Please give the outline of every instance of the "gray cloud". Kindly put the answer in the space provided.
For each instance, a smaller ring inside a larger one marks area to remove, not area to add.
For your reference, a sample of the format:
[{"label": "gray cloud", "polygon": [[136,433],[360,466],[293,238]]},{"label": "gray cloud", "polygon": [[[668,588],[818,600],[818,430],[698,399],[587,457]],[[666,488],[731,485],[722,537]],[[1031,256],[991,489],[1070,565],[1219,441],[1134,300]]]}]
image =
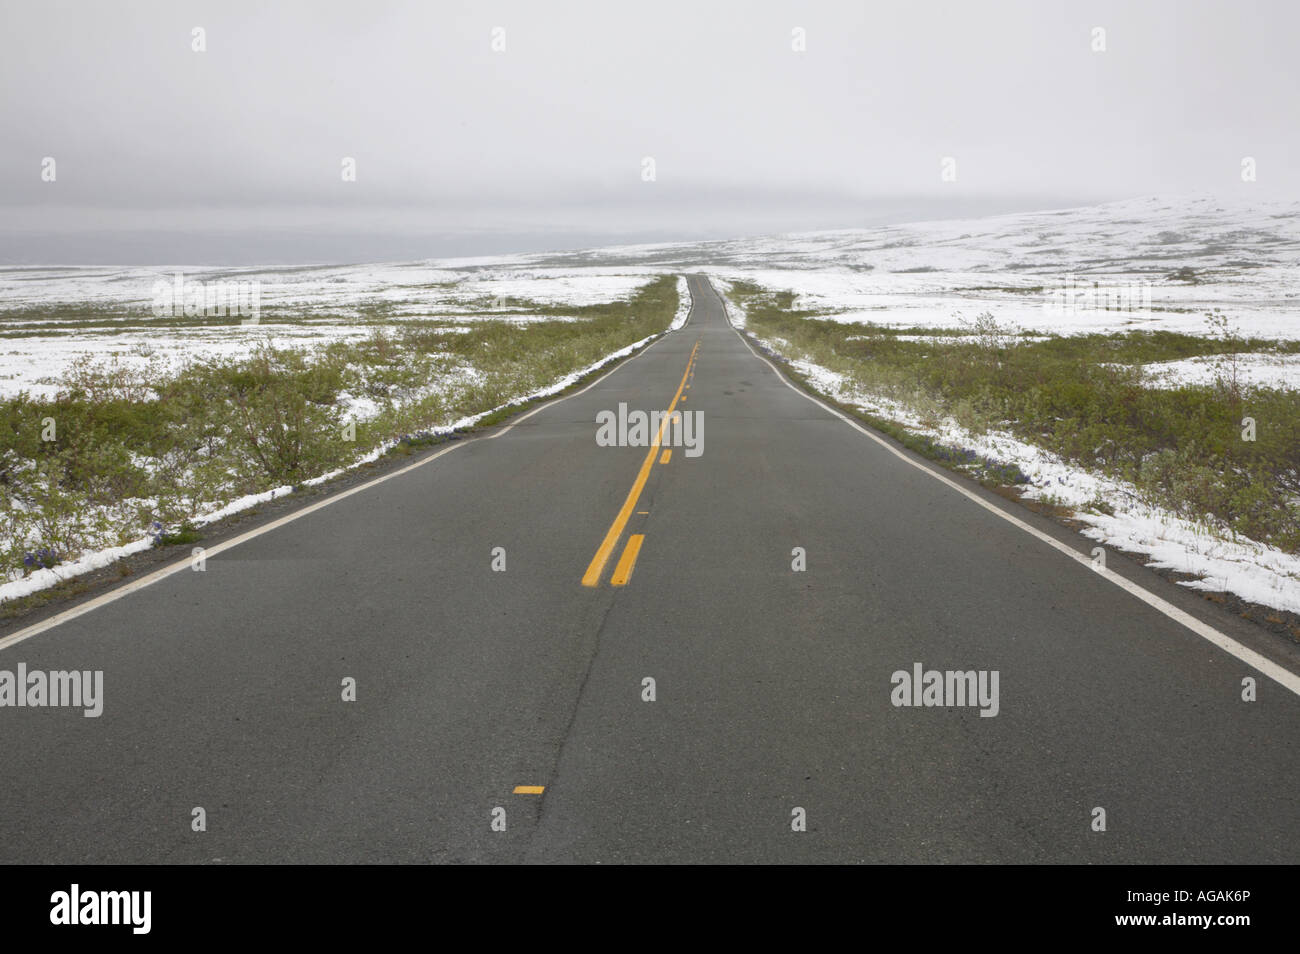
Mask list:
[{"label": "gray cloud", "polygon": [[[1178,2],[1055,4],[1036,2],[871,4],[859,2],[439,3],[9,3],[0,50],[4,143],[0,150],[0,256],[21,257],[25,236],[79,236],[76,255],[94,257],[92,234],[168,232],[190,236],[258,230],[339,235],[521,233],[688,237],[787,228],[841,227],[881,218],[1051,206],[1173,190],[1300,196],[1300,137],[1294,119],[1300,84],[1292,50],[1300,9],[1289,3]],[[1246,187],[1238,175],[1243,155],[1257,158],[1260,181]],[[940,183],[939,161],[957,159],[957,182]],[[357,159],[357,182],[340,181],[340,160]],[[57,159],[57,183],[39,179],[44,156]],[[1105,27],[1107,52],[1091,52],[1090,30]],[[640,181],[644,156],[656,159],[657,182]],[[207,52],[191,51],[193,27],[206,30]],[[794,27],[806,30],[807,52],[790,49]],[[505,52],[491,50],[492,28],[505,28]],[[166,239],[152,252],[143,238],[142,255],[176,254]]]}]

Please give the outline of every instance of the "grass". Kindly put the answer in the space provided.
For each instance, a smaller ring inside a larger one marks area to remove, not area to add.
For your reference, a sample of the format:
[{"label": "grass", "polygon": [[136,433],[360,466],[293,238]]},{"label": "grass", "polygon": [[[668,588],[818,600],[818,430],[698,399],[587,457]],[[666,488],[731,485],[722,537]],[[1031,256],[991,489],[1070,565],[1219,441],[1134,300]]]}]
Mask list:
[{"label": "grass", "polygon": [[[942,332],[958,340],[902,340],[897,332],[871,325],[838,323],[795,308],[792,294],[737,282],[734,290],[746,312],[749,329],[762,338],[782,340],[787,357],[804,358],[844,375],[861,391],[900,401],[925,418],[951,418],[972,432],[1007,431],[1079,465],[1132,483],[1150,502],[1223,533],[1239,533],[1292,553],[1300,552],[1300,392],[1240,387],[1233,372],[1232,354],[1263,351],[1295,352],[1300,343],[1244,338],[1233,333],[1222,315],[1210,314],[1206,336],[1151,331],[1019,339],[984,316],[964,328]],[[1215,384],[1161,389],[1144,386],[1142,364],[1209,355],[1221,355]],[[1255,441],[1243,439],[1243,418],[1256,421]]]},{"label": "grass", "polygon": [[91,590],[91,585],[83,580],[74,578],[61,581],[52,586],[27,595],[0,603],[0,619],[12,619],[59,600],[73,598]]},{"label": "grass", "polygon": [[159,547],[197,543],[203,538],[201,534],[192,524],[186,523],[174,531],[166,531],[161,526],[156,524],[158,530],[153,535],[154,546]]}]

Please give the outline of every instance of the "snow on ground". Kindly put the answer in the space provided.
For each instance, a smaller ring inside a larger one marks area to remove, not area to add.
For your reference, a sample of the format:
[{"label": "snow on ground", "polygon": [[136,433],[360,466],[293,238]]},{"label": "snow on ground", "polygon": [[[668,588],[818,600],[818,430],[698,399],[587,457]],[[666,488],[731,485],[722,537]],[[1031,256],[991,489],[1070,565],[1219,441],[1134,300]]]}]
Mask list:
[{"label": "snow on ground", "polygon": [[25,390],[33,397],[52,398],[60,389],[59,380],[78,359],[88,359],[97,363],[116,362],[119,366],[140,369],[153,366],[166,373],[174,373],[191,360],[200,357],[231,357],[246,354],[260,341],[282,348],[313,345],[339,340],[359,340],[373,334],[374,326],[310,326],[270,324],[156,332],[134,331],[115,333],[85,332],[31,335],[18,338],[0,338],[0,399],[12,397]]},{"label": "snow on ground", "polygon": [[[1000,324],[1045,335],[1159,329],[1205,334],[1205,312],[1219,308],[1242,335],[1281,340],[1300,337],[1300,202],[1268,204],[1216,199],[1150,197],[1076,209],[710,242],[667,243],[565,252],[366,265],[179,269],[185,282],[259,282],[262,330],[242,326],[111,336],[111,327],[80,330],[60,341],[30,345],[38,336],[0,339],[0,396],[56,378],[71,342],[85,341],[86,352],[130,351],[142,338],[166,354],[239,351],[262,333],[300,342],[362,336],[372,327],[357,322],[425,317],[470,322],[478,316],[536,320],[523,303],[562,308],[622,299],[657,274],[704,271],[725,294],[737,279],[796,293],[795,305],[844,322],[872,322],[891,327],[953,328],[987,310]],[[157,281],[173,281],[176,268],[0,268],[0,333],[17,322],[52,323],[60,314],[27,310],[54,306],[149,310]],[[1196,281],[1174,276],[1189,267]]]},{"label": "snow on ground", "polygon": [[795,291],[794,309],[823,312],[818,316],[847,323],[874,324],[891,328],[954,328],[986,311],[999,323],[1034,333],[1064,335],[1162,330],[1195,335],[1206,334],[1206,313],[1217,308],[1227,315],[1242,336],[1281,340],[1300,338],[1300,301],[1271,293],[1264,286],[1291,282],[1300,287],[1300,273],[1295,266],[1261,269],[1258,286],[1203,283],[1192,285],[1155,279],[1147,289],[1142,280],[1122,273],[1100,281],[1100,293],[1127,297],[1144,304],[1131,310],[1107,310],[1079,300],[1072,308],[1059,304],[1079,281],[1067,274],[1047,285],[1019,284],[1031,291],[1016,291],[1018,279],[997,282],[998,288],[977,285],[970,273],[940,273],[914,277],[831,271],[794,272],[790,270],[709,268],[705,272],[730,281],[745,280],[773,289]]},{"label": "snow on ground", "polygon": [[712,276],[711,280],[722,298],[728,318],[735,327],[744,330],[747,325],[747,313],[734,295],[732,282],[720,277]]},{"label": "snow on ground", "polygon": [[0,268],[0,331],[9,333],[0,339],[0,400],[25,391],[35,397],[54,397],[62,376],[77,359],[115,360],[120,366],[140,369],[148,366],[174,372],[191,359],[247,355],[259,342],[287,348],[365,339],[387,320],[426,318],[469,322],[489,318],[519,323],[581,320],[571,315],[529,312],[528,305],[560,308],[625,300],[654,275],[646,271],[595,270],[591,274],[516,268],[466,271],[417,264],[409,265],[312,268],[182,270],[182,286],[255,281],[260,283],[258,323],[142,330],[137,326],[114,330],[115,310],[128,308],[135,317],[151,317],[155,282],[173,283],[175,271],[137,268]]},{"label": "snow on ground", "polygon": [[684,276],[679,276],[677,280],[677,291],[679,303],[669,330],[677,330],[684,326],[689,316],[692,305],[692,298],[687,280]]},{"label": "snow on ground", "polygon": [[[953,327],[955,311],[969,318],[988,309],[999,321],[1037,332],[1064,334],[1140,329],[1165,329],[1204,334],[1204,312],[1218,307],[1236,321],[1242,334],[1276,339],[1300,336],[1300,202],[1262,202],[1194,196],[1141,198],[1088,207],[957,220],[705,242],[664,243],[511,257],[509,265],[555,276],[579,270],[605,273],[701,271],[724,281],[744,280],[797,293],[796,307],[823,310],[844,321],[872,321],[895,327]],[[1106,310],[1106,298],[1136,307]],[[474,260],[479,267],[493,268],[492,260]]]},{"label": "snow on ground", "polygon": [[1300,354],[1256,353],[1243,353],[1235,356],[1227,355],[1206,356],[1144,365],[1143,370],[1148,375],[1147,387],[1173,388],[1185,385],[1212,385],[1221,378],[1230,380],[1235,376],[1240,387],[1300,390]]},{"label": "snow on ground", "polygon": [[546,305],[575,306],[624,299],[648,279],[644,270],[598,270],[594,272],[502,266],[466,268],[461,261],[364,265],[224,268],[204,267],[0,267],[0,302],[6,310],[63,303],[147,310],[154,304],[156,283],[172,284],[179,273],[182,285],[257,282],[262,310],[286,309],[310,318],[358,316],[365,308],[386,307],[392,317],[455,315],[468,319],[495,299],[525,299]]},{"label": "snow on ground", "polygon": [[[1083,208],[727,241],[658,245],[533,257],[554,267],[601,261],[703,271],[724,281],[745,280],[774,289],[796,291],[795,308],[824,311],[838,320],[901,327],[954,327],[956,312],[968,318],[987,310],[1000,322],[1035,332],[1062,334],[1160,329],[1205,334],[1204,313],[1218,307],[1231,318],[1242,335],[1276,339],[1300,338],[1300,203],[1230,201],[1208,197],[1148,197]],[[1192,269],[1192,278],[1178,277],[1183,269]]]}]

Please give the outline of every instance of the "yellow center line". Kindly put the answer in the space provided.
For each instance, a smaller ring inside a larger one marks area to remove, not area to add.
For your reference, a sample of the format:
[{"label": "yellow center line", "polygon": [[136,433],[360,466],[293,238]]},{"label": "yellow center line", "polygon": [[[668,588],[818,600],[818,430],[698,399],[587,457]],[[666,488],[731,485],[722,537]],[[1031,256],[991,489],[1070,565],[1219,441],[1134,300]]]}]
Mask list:
[{"label": "yellow center line", "polygon": [[660,458],[660,463],[661,465],[669,463],[671,457],[672,451],[671,449],[665,449],[662,454]]},{"label": "yellow center line", "polygon": [[634,534],[629,536],[628,541],[611,577],[610,583],[614,586],[622,586],[626,584],[630,576],[644,539],[644,534]]},{"label": "yellow center line", "polygon": [[582,586],[593,587],[598,586],[605,566],[635,508],[640,495],[643,490],[661,443],[664,431],[679,401],[699,347],[699,340],[693,348],[680,384],[658,429],[634,483],[622,507],[618,513],[592,559],[582,579]]},{"label": "yellow center line", "polygon": [[544,786],[517,785],[513,790],[513,794],[528,794],[539,795],[544,792]]}]

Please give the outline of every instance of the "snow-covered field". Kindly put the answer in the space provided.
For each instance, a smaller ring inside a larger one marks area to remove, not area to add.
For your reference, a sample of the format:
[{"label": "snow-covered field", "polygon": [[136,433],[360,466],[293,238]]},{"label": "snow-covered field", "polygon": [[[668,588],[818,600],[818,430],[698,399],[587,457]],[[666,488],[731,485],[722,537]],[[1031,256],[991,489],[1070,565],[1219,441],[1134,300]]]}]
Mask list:
[{"label": "snow-covered field", "polygon": [[280,347],[309,345],[336,340],[357,340],[368,336],[374,329],[366,326],[345,326],[307,327],[288,325],[268,325],[248,329],[237,327],[216,329],[200,328],[177,331],[76,332],[53,335],[43,333],[17,338],[0,339],[0,398],[8,398],[25,391],[34,397],[53,398],[59,390],[62,377],[80,358],[97,363],[114,363],[140,371],[151,367],[174,373],[190,359],[201,357],[232,357],[248,353],[255,342],[262,341]]},{"label": "snow-covered field", "polygon": [[[261,342],[280,347],[303,346],[366,338],[386,322],[425,319],[467,323],[488,318],[525,323],[540,320],[574,320],[562,309],[625,299],[654,274],[645,269],[616,274],[555,273],[498,265],[493,269],[436,267],[425,264],[268,269],[0,268],[0,333],[9,333],[0,340],[0,399],[25,391],[36,397],[53,397],[64,374],[77,360],[114,361],[120,366],[174,371],[192,358],[244,356]],[[184,288],[255,282],[259,306],[256,324],[231,316],[228,324],[142,328],[138,320],[152,318],[156,283],[172,284],[179,270]]]},{"label": "snow-covered field", "polygon": [[[1170,198],[1148,197],[1073,209],[723,241],[632,246],[547,255],[515,256],[514,265],[544,268],[548,275],[583,269],[614,273],[634,266],[662,271],[697,270],[725,280],[740,279],[797,293],[795,308],[824,310],[840,320],[873,322],[892,327],[954,327],[953,315],[992,311],[999,322],[1045,333],[1065,334],[1138,328],[1203,333],[1205,311],[1218,308],[1235,320],[1242,334],[1270,338],[1300,338],[1300,202],[1263,202],[1195,196]],[[1107,297],[1113,303],[1137,302],[1137,310],[1105,310]],[[1191,268],[1191,278],[1176,276]]]},{"label": "snow-covered field", "polygon": [[[1177,199],[1143,198],[1084,208],[873,228],[697,243],[676,243],[551,253],[371,265],[262,268],[0,268],[0,333],[22,322],[31,333],[0,340],[0,397],[25,389],[47,394],[63,368],[81,352],[133,361],[143,345],[175,364],[190,355],[240,353],[267,336],[281,344],[364,337],[377,322],[426,318],[469,322],[482,315],[524,321],[563,316],[563,308],[623,299],[652,275],[702,270],[726,287],[735,279],[796,293],[795,305],[844,322],[871,322],[890,327],[953,328],[987,310],[1003,326],[1054,334],[1153,329],[1205,334],[1205,312],[1220,308],[1241,335],[1270,339],[1300,339],[1300,203],[1258,204],[1198,197]],[[157,281],[171,281],[178,270],[187,282],[258,282],[260,325],[114,331],[102,310],[86,328],[54,327],[80,308],[121,309],[148,316]],[[1295,362],[1284,362],[1263,373],[1268,381],[1299,385]],[[1195,281],[1175,276],[1190,268]]]},{"label": "snow-covered field", "polygon": [[1221,376],[1226,379],[1235,378],[1241,388],[1295,389],[1300,386],[1300,354],[1242,353],[1234,357],[1224,356],[1199,357],[1173,361],[1151,363],[1143,366],[1148,387],[1176,387],[1184,385],[1211,385]]},{"label": "snow-covered field", "polygon": [[150,310],[157,281],[172,282],[178,272],[186,283],[259,282],[262,309],[269,311],[287,310],[313,318],[341,318],[363,315],[366,308],[384,307],[392,317],[472,316],[497,298],[519,298],[550,305],[583,305],[621,299],[645,281],[645,270],[605,273],[539,271],[526,267],[513,267],[509,258],[496,261],[489,269],[476,258],[443,262],[256,268],[168,267],[0,267],[0,302],[8,309],[64,303],[74,303]]},{"label": "snow-covered field", "polygon": [[1222,204],[1206,198],[1173,203],[1149,198],[1090,208],[794,237],[783,255],[766,243],[708,269],[724,278],[741,278],[771,288],[795,291],[794,308],[823,311],[838,321],[875,323],[888,327],[950,328],[959,325],[954,316],[990,311],[1000,324],[1053,335],[1152,329],[1204,334],[1206,312],[1219,308],[1243,335],[1274,339],[1300,338],[1300,203],[1258,206]]}]

